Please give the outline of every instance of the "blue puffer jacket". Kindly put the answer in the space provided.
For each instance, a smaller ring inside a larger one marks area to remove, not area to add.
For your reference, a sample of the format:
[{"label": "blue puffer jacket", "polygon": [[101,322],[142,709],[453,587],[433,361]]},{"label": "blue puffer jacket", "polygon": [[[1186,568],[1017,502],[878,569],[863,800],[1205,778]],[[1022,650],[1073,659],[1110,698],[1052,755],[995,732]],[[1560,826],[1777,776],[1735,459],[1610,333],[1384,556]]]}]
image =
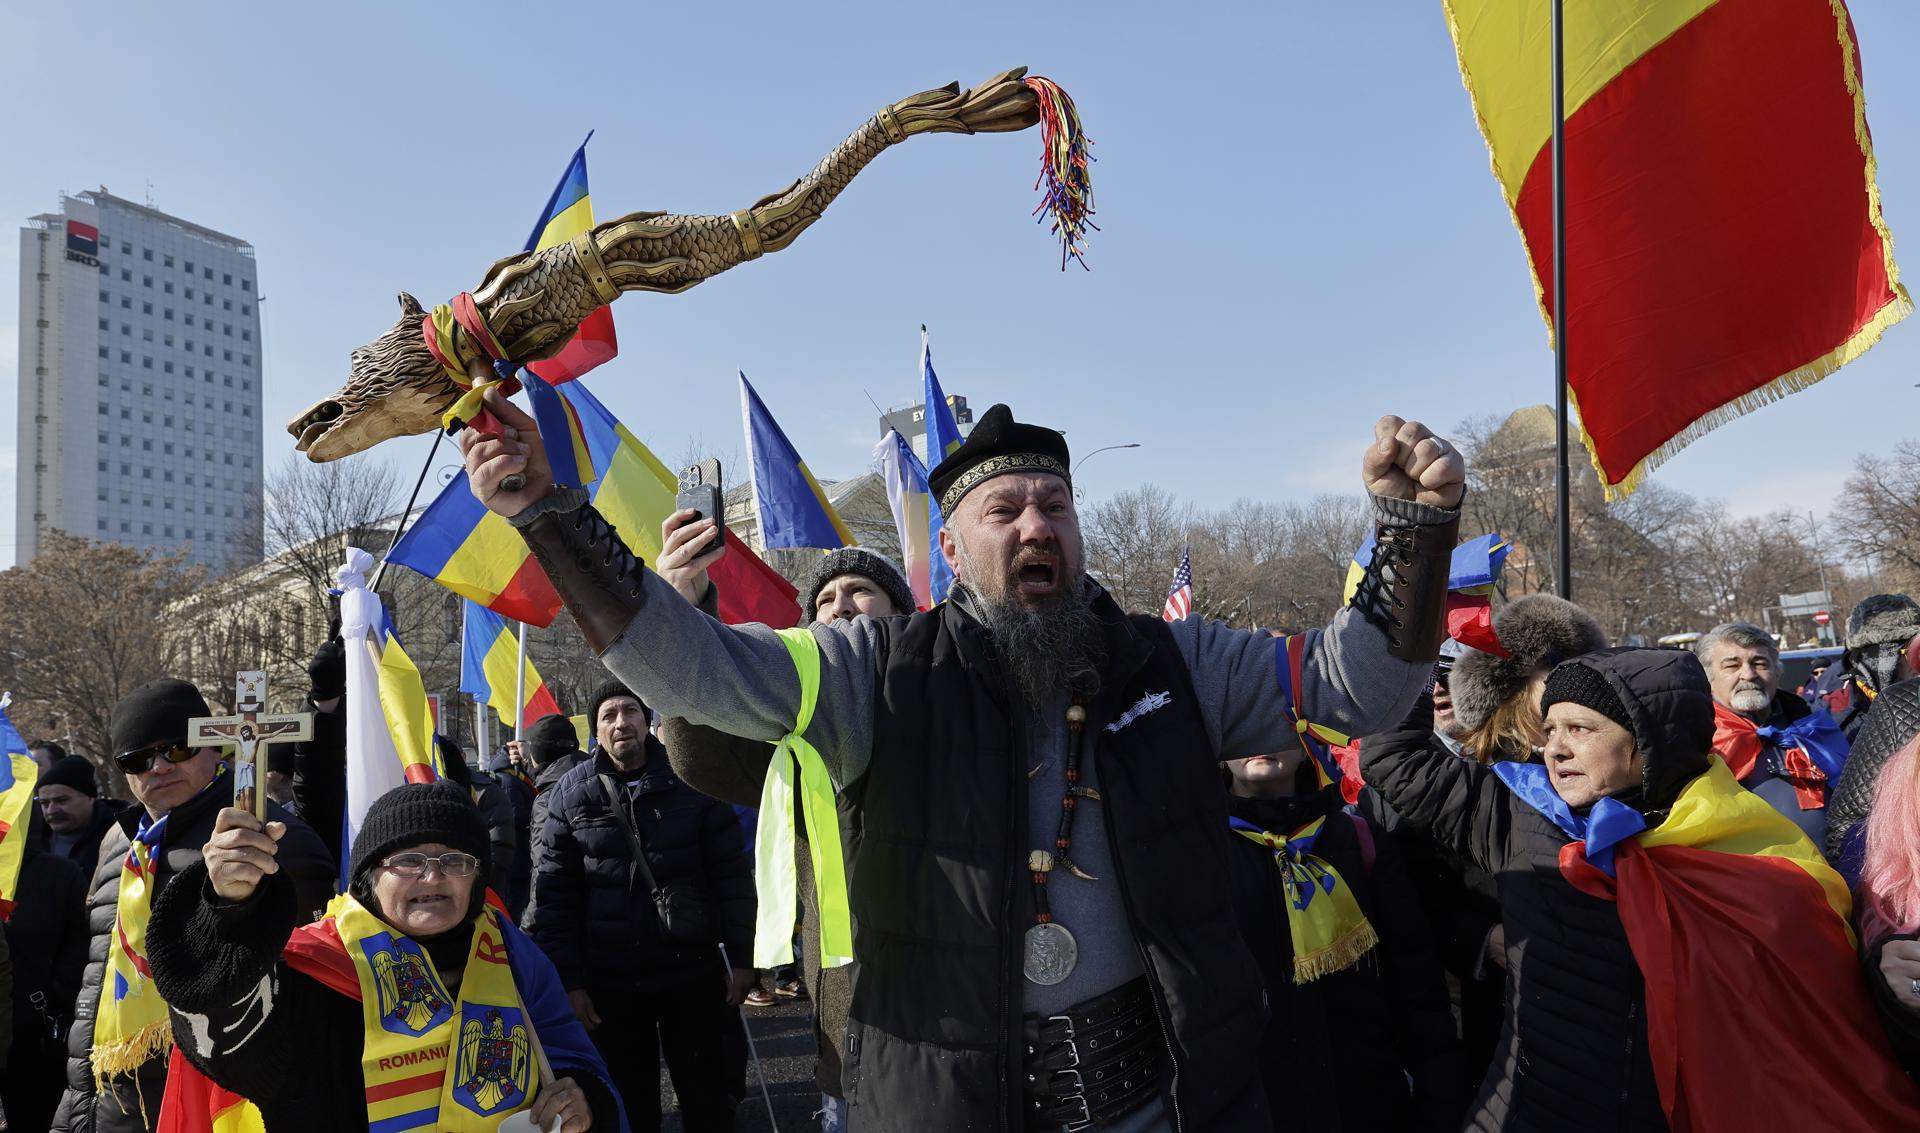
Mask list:
[{"label": "blue puffer jacket", "polygon": [[749,965],[755,916],[754,887],[737,820],[729,806],[697,793],[673,774],[663,747],[649,735],[647,763],[638,777],[624,777],[602,751],[567,772],[543,799],[549,803],[533,845],[533,896],[526,928],[554,962],[568,989],[661,991],[718,970],[719,955],[713,944],[683,945],[663,941],[646,880],[635,867],[629,841],[614,811],[599,776],[612,776],[644,844],[653,876],[661,885],[683,885],[706,894],[719,935],[735,965]]}]

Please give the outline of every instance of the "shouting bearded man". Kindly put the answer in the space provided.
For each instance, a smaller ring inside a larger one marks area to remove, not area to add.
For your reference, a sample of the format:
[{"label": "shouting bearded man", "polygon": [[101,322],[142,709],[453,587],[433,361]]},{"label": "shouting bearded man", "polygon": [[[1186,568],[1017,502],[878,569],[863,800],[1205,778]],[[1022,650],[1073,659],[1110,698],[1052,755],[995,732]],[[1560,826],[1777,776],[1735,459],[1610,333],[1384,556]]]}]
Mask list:
[{"label": "shouting bearded man", "polygon": [[[947,519],[940,548],[958,578],[951,601],[913,616],[832,620],[785,638],[760,625],[727,626],[702,613],[636,560],[579,489],[555,490],[532,419],[491,394],[503,435],[462,439],[474,493],[519,529],[607,668],[665,714],[767,742],[794,732],[805,686],[816,691],[803,732],[854,817],[848,871],[857,974],[842,1072],[854,1129],[916,1132],[1056,1129],[1254,1131],[1271,1129],[1259,1058],[1263,1017],[1261,973],[1238,932],[1226,875],[1229,833],[1218,760],[1272,751],[1303,719],[1360,735],[1400,720],[1431,676],[1465,476],[1462,457],[1418,423],[1383,417],[1362,461],[1382,548],[1349,609],[1296,643],[1195,618],[1169,625],[1156,616],[1127,614],[1086,574],[1065,438],[995,405],[929,478]],[[501,487],[510,472],[526,476],[518,492]]]}]

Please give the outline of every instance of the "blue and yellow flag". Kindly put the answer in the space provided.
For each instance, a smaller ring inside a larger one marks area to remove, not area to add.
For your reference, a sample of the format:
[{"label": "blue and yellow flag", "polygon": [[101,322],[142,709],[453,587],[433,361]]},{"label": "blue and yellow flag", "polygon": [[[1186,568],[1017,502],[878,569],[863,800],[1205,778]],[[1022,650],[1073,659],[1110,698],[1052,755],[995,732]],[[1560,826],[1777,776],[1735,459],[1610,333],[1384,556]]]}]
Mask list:
[{"label": "blue and yellow flag", "polygon": [[[931,361],[928,333],[923,325],[921,365],[923,376],[923,391],[926,450],[926,466],[929,473],[963,443],[958,426]],[[930,497],[928,527],[931,550],[930,595],[933,603],[944,601],[954,580],[953,572],[940,551],[939,535],[945,524],[938,500]]]},{"label": "blue and yellow flag", "polygon": [[768,548],[834,548],[853,545],[854,539],[822,488],[741,371],[740,378],[747,451],[754,499],[760,522],[761,544]]},{"label": "blue and yellow flag", "polygon": [[38,771],[22,736],[12,724],[5,711],[9,699],[0,697],[0,920],[11,918],[30,822]]}]

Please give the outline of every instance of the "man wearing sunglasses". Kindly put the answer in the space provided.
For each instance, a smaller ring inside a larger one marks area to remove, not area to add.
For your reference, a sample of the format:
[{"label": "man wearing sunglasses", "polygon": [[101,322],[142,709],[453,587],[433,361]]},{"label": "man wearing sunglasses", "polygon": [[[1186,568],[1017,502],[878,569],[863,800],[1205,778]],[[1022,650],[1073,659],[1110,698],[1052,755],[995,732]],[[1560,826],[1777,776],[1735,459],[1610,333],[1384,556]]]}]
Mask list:
[{"label": "man wearing sunglasses", "polygon": [[[232,772],[223,768],[220,748],[186,746],[189,719],[213,714],[199,691],[189,682],[163,678],[135,689],[114,706],[109,725],[114,763],[126,776],[138,804],[121,815],[104,836],[87,909],[92,945],[69,1039],[68,1082],[53,1129],[75,1133],[146,1133],[159,1118],[172,1031],[147,969],[144,931],[154,898],[180,872],[200,860],[220,810],[233,802]],[[289,827],[280,847],[279,866],[293,880],[303,921],[319,915],[332,895],[336,864],[312,828],[270,802],[267,817]]]}]

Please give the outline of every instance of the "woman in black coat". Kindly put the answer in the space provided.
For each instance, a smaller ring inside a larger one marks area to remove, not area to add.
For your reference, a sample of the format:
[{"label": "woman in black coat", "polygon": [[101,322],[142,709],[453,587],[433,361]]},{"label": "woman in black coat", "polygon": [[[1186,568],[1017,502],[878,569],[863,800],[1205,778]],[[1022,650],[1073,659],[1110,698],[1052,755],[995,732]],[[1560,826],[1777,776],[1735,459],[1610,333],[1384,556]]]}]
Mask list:
[{"label": "woman in black coat", "polygon": [[[1815,851],[1785,820],[1738,786],[1710,754],[1714,717],[1706,676],[1692,655],[1669,650],[1604,650],[1560,665],[1546,683],[1542,704],[1546,724],[1545,769],[1505,763],[1492,768],[1416,749],[1369,745],[1361,751],[1366,778],[1404,818],[1497,877],[1507,953],[1507,1007],[1498,1055],[1470,1114],[1468,1129],[1569,1132],[1668,1129],[1663,1086],[1670,1087],[1694,1129],[1745,1126],[1776,1110],[1784,1128],[1920,1128],[1920,1099],[1893,1066],[1842,933],[1814,922],[1835,912]],[[1614,890],[1606,854],[1643,855],[1642,834],[1661,834],[1684,791],[1691,807],[1673,837],[1712,852],[1716,875],[1694,895],[1671,864],[1689,856],[1639,859]],[[1667,924],[1684,925],[1686,948],[1721,959],[1679,975],[1657,932]],[[1621,910],[1630,899],[1649,969],[1674,984],[1654,1002]],[[1764,851],[1701,840],[1706,828],[1747,830]],[[1622,833],[1588,858],[1583,828],[1589,817]],[[1804,1083],[1819,1074],[1856,1080],[1852,1093],[1808,1093]],[[1757,1071],[1743,1044],[1707,1035],[1717,1027],[1750,1039],[1768,1064]],[[1889,1112],[1917,1124],[1858,1124],[1842,1113]],[[1807,877],[1772,868],[1799,850]],[[1807,916],[1779,913],[1778,901],[1805,901]],[[1835,1120],[1796,1125],[1812,1109]],[[1658,1052],[1650,1043],[1650,1022],[1660,1024]],[[1661,877],[1681,878],[1674,889],[1662,889]]]},{"label": "woman in black coat", "polygon": [[1290,898],[1273,850],[1246,837],[1234,836],[1228,865],[1241,932],[1263,970],[1271,1016],[1262,1037],[1262,1060],[1275,1131],[1309,1129],[1340,1133],[1439,1132],[1457,1130],[1468,1098],[1441,970],[1419,902],[1395,843],[1361,817],[1342,810],[1337,788],[1312,789],[1313,770],[1297,751],[1228,761],[1229,811],[1237,829],[1258,829],[1285,838],[1321,821],[1309,851],[1348,885],[1378,942],[1360,958],[1314,978],[1298,977],[1289,921]]}]

